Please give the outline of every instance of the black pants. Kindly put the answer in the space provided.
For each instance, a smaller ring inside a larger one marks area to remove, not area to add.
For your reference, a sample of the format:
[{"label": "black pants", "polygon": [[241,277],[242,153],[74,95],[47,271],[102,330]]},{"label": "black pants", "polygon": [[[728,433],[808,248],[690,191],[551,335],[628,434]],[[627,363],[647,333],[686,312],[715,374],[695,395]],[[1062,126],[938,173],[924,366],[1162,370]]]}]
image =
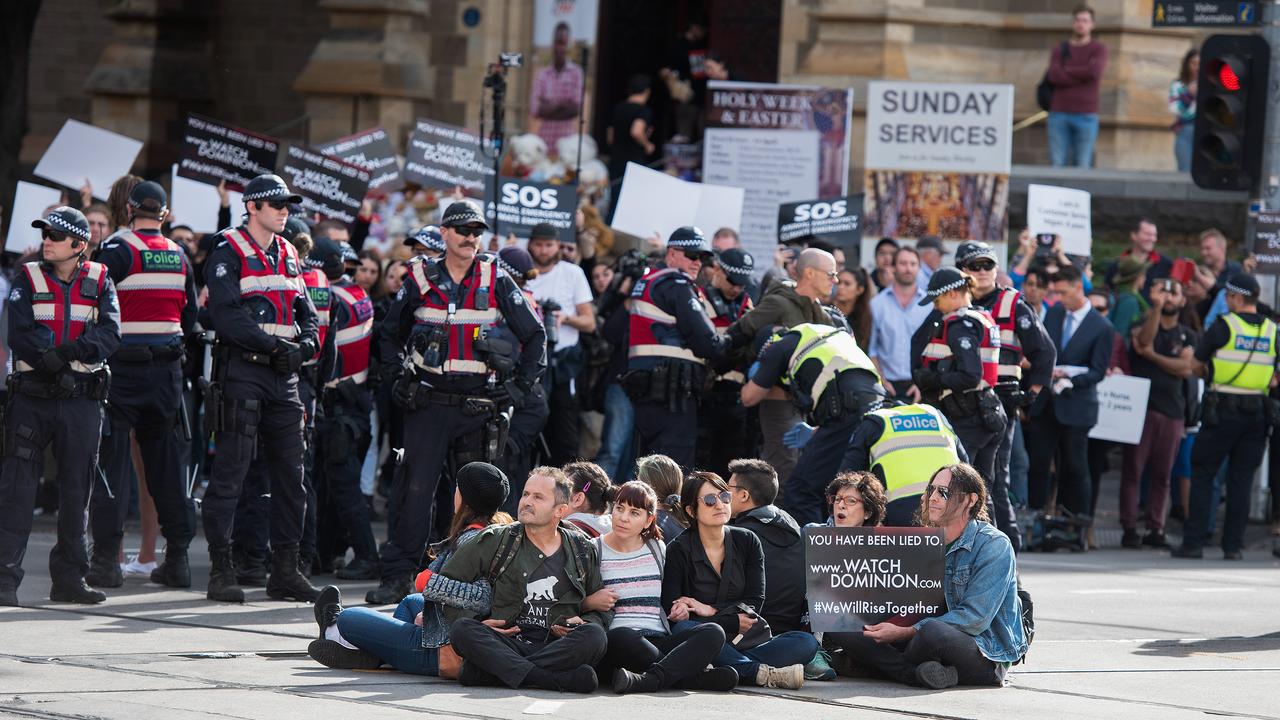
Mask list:
[{"label": "black pants", "polygon": [[656,403],[648,401],[633,401],[638,442],[636,456],[640,457],[650,454],[663,454],[671,458],[685,470],[693,470],[696,459],[696,444],[698,417],[696,400],[691,399],[686,402],[686,412],[673,412],[666,403]]},{"label": "black pants", "polygon": [[729,462],[735,459],[757,457],[752,442],[754,433],[750,432],[747,409],[740,402],[741,383],[718,381],[710,393],[700,400],[698,413],[699,419],[696,459],[698,468],[715,472],[727,479]]},{"label": "black pants", "polygon": [[106,483],[95,483],[91,494],[90,521],[95,555],[115,562],[121,547],[124,523],[129,512],[134,471],[130,439],[131,430],[139,446],[147,488],[154,502],[162,534],[170,548],[185,549],[195,535],[195,508],[188,491],[186,475],[182,472],[181,443],[177,434],[182,388],[182,370],[177,360],[145,363],[112,362],[113,375],[100,450],[100,463]]},{"label": "black pants", "polygon": [[606,654],[599,667],[601,677],[608,677],[615,668],[624,668],[633,672],[652,672],[658,676],[662,687],[668,687],[688,678],[697,676],[715,659],[725,641],[724,630],[714,623],[704,623],[677,633],[664,635],[643,635],[637,630],[627,627],[611,628],[607,634],[608,641]]},{"label": "black pants", "polygon": [[580,459],[581,421],[581,410],[578,397],[574,390],[575,384],[566,379],[562,382],[555,382],[550,385],[550,394],[548,398],[549,414],[545,426],[545,436],[550,453],[550,464],[560,466]]},{"label": "black pants", "polygon": [[1088,465],[1088,428],[1060,424],[1054,417],[1052,407],[1047,407],[1040,415],[1034,416],[1024,428],[1029,459],[1028,484],[1029,505],[1034,511],[1045,507],[1051,490],[1050,468],[1055,466],[1058,489],[1057,503],[1073,513],[1088,515],[1091,507],[1091,483]]},{"label": "black pants", "polygon": [[[211,549],[218,550],[231,545],[237,505],[260,439],[262,447],[258,460],[266,468],[270,489],[270,537],[273,547],[296,546],[301,541],[306,502],[306,489],[304,477],[304,410],[299,396],[297,375],[276,373],[268,367],[231,357],[223,390],[227,412],[223,430],[217,432],[215,455],[210,481],[202,503],[202,516],[205,535]],[[248,399],[258,400],[259,408],[255,413],[241,404]],[[241,401],[232,414],[231,397]]]},{"label": "black pants", "polygon": [[50,575],[55,586],[73,585],[81,580],[88,569],[85,514],[88,509],[91,485],[95,482],[97,455],[103,415],[102,403],[92,398],[51,399],[37,398],[13,391],[4,430],[8,447],[0,465],[0,588],[16,590],[23,576],[22,564],[31,530],[38,481],[41,475],[45,449],[51,442],[57,459],[57,485],[59,489],[56,542],[49,556]]},{"label": "black pants", "polygon": [[826,516],[825,489],[838,472],[853,433],[864,416],[861,412],[850,412],[836,420],[831,420],[819,426],[802,450],[795,469],[786,483],[783,493],[783,506],[801,526],[810,523],[822,523]]},{"label": "black pants", "polygon": [[538,668],[554,672],[567,672],[583,665],[596,665],[605,656],[607,639],[605,630],[598,625],[589,623],[575,628],[561,638],[550,640],[544,644],[530,643],[517,638],[502,636],[476,619],[463,618],[453,623],[450,630],[450,640],[456,653],[464,658],[469,668],[469,675],[478,679],[477,685],[520,687],[531,670]]},{"label": "black pants", "polygon": [[330,556],[336,555],[337,543],[334,539],[340,529],[353,549],[356,557],[371,560],[377,559],[377,549],[370,523],[368,507],[360,488],[361,468],[370,443],[370,416],[374,399],[368,389],[361,386],[355,404],[336,396],[320,419],[315,436],[316,455],[314,473],[319,509],[323,511],[322,517],[336,521],[337,527],[331,527],[329,522],[318,523],[317,536],[325,540],[319,544],[322,551]]},{"label": "black pants", "polygon": [[989,488],[989,492],[994,510],[993,520],[1000,531],[1007,535],[1016,553],[1021,550],[1021,536],[1019,532],[1014,508],[1009,496],[1010,463],[1015,432],[1018,421],[1016,408],[1006,406],[1006,426],[1001,435],[994,457],[993,476]]},{"label": "black pants", "polygon": [[1224,462],[1230,462],[1225,482],[1226,511],[1222,528],[1222,547],[1225,553],[1243,549],[1253,478],[1265,451],[1267,426],[1262,412],[1220,412],[1217,425],[1202,427],[1191,454],[1192,473],[1190,501],[1184,528],[1184,545],[1191,548],[1203,547],[1211,540],[1208,529],[1217,508],[1211,501],[1214,479]]},{"label": "black pants", "polygon": [[543,387],[539,384],[535,386],[514,411],[508,432],[506,452],[497,464],[509,478],[510,490],[507,499],[501,509],[515,517],[527,476],[534,466],[533,459],[539,435],[547,425],[550,412]]},{"label": "black pants", "polygon": [[928,661],[934,661],[956,668],[961,685],[1002,687],[1006,673],[1003,666],[988,659],[979,650],[973,637],[945,622],[935,621],[923,624],[913,638],[904,645],[879,644],[860,633],[828,633],[823,638],[844,649],[850,662],[877,671],[889,679],[903,684],[918,685],[915,674],[916,666]]}]

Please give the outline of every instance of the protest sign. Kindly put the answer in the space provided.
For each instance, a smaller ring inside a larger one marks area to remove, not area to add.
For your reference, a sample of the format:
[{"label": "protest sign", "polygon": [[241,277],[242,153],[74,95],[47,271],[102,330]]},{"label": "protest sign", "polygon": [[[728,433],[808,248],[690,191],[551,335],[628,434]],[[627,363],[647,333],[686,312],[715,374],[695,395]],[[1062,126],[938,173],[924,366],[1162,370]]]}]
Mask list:
[{"label": "protest sign", "polygon": [[122,176],[128,174],[142,147],[142,142],[110,131],[74,120],[67,120],[34,169],[35,175],[76,190],[89,181],[95,198],[106,199],[113,183]]},{"label": "protest sign", "polygon": [[404,188],[404,182],[396,156],[388,135],[383,128],[378,127],[332,141],[316,148],[322,153],[361,167],[370,172],[369,190],[385,193]]},{"label": "protest sign", "polygon": [[1069,254],[1087,256],[1091,255],[1092,230],[1091,225],[1091,194],[1087,191],[1047,185],[1029,184],[1028,189],[1027,218],[1028,229],[1034,234],[1051,233],[1061,236],[1063,250]]},{"label": "protest sign", "polygon": [[290,145],[283,170],[285,180],[290,190],[302,196],[302,207],[309,213],[318,213],[324,217],[336,219],[350,225],[355,222],[370,182],[370,172],[361,167],[327,156],[314,149],[302,146]]},{"label": "protest sign", "polygon": [[1118,374],[1108,376],[1096,385],[1099,406],[1097,422],[1088,434],[1089,438],[1135,445],[1140,441],[1144,425],[1151,383],[1149,379]]},{"label": "protest sign", "polygon": [[32,221],[42,218],[47,207],[59,205],[62,195],[61,190],[23,181],[18,181],[14,199],[9,208],[9,225],[4,247],[5,252],[22,253],[39,247],[41,243],[41,231],[30,226]]},{"label": "protest sign", "polygon": [[451,190],[459,185],[469,195],[478,195],[486,189],[486,180],[494,175],[492,160],[481,151],[482,143],[478,135],[462,128],[437,122],[419,119],[408,143],[404,171],[404,179],[421,186]]},{"label": "protest sign", "polygon": [[[180,176],[178,165],[172,165],[171,189],[169,196],[169,207],[175,224],[190,226],[193,231],[200,233],[210,233],[225,229],[218,226],[217,218],[220,207],[220,200],[216,187]],[[231,216],[231,226],[238,225],[244,209],[241,193],[228,189],[228,205]]]},{"label": "protest sign", "polygon": [[[702,229],[708,236],[720,227],[739,227],[743,213],[744,189],[688,182],[634,163],[628,163],[619,195],[617,208],[611,225],[613,229],[643,238],[657,234],[664,243],[672,231],[681,226],[694,225]],[[757,261],[757,267],[765,267],[767,263]],[[772,240],[769,253],[763,257],[772,257]]]},{"label": "protest sign", "polygon": [[1272,212],[1259,212],[1256,219],[1251,247],[1257,261],[1255,272],[1259,274],[1274,275],[1280,274],[1280,213]]},{"label": "protest sign", "polygon": [[[534,225],[548,222],[558,230],[560,239],[572,238],[574,234],[577,194],[577,185],[556,185],[503,177],[499,185],[498,202],[498,232],[504,239],[509,232],[520,239],[527,240]],[[493,227],[493,202],[488,200],[486,214]],[[486,198],[492,197],[492,193],[486,191]]]},{"label": "protest sign", "polygon": [[796,203],[786,203],[779,207],[777,242],[784,243],[810,236],[816,237],[842,248],[857,249],[859,245],[863,197],[859,194],[820,200],[813,200]]},{"label": "protest sign", "polygon": [[865,527],[806,527],[804,531],[807,597],[812,630],[822,632],[857,632],[867,625],[886,622],[908,626],[924,617],[940,615],[946,610],[943,587],[945,544],[943,531],[937,528]]},{"label": "protest sign", "polygon": [[182,151],[178,173],[183,177],[213,185],[225,180],[228,188],[239,191],[256,176],[274,173],[279,154],[279,143],[276,139],[231,126],[193,113],[188,113],[184,130]]}]

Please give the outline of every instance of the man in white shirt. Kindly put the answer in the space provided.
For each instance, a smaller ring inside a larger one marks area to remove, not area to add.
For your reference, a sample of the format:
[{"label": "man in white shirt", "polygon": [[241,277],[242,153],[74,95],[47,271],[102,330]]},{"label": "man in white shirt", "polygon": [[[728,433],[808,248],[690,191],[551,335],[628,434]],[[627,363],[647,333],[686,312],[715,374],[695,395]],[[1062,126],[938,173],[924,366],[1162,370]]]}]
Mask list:
[{"label": "man in white shirt", "polygon": [[540,223],[532,229],[527,247],[539,275],[527,283],[527,288],[544,308],[547,301],[553,302],[561,308],[551,312],[554,330],[548,333],[548,371],[546,375],[550,413],[544,434],[551,452],[550,463],[559,467],[579,457],[580,407],[577,399],[575,379],[583,368],[584,354],[579,341],[581,333],[593,333],[596,327],[590,287],[584,271],[578,265],[562,260],[560,242],[557,229],[548,223]]}]

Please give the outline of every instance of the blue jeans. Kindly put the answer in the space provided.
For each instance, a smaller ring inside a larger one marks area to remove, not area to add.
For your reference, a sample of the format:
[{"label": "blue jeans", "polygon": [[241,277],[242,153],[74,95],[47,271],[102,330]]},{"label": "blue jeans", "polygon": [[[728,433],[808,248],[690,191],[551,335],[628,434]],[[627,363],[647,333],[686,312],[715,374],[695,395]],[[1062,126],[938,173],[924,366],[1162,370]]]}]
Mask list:
[{"label": "blue jeans", "polygon": [[432,676],[438,676],[438,657],[436,648],[423,648],[422,643],[422,628],[414,624],[415,616],[423,610],[426,601],[420,593],[411,593],[401,601],[392,616],[363,607],[347,608],[338,615],[337,623],[340,634],[350,643],[371,653],[400,671],[412,674]]},{"label": "blue jeans", "polygon": [[1174,153],[1178,172],[1189,172],[1191,168],[1194,132],[1194,122],[1180,127],[1175,131]]},{"label": "blue jeans", "polygon": [[[817,639],[810,633],[799,631],[791,631],[775,636],[770,640],[747,651],[740,651],[727,641],[711,664],[716,667],[732,667],[737,671],[741,684],[755,684],[757,670],[761,664],[773,667],[784,667],[796,664],[805,664],[813,659],[819,647]],[[673,636],[699,625],[698,621],[687,620],[674,623],[671,630]]]},{"label": "blue jeans", "polygon": [[601,445],[595,461],[617,485],[631,478],[630,466],[634,460],[635,411],[621,384],[611,383],[606,388],[604,402],[604,413],[605,417],[601,437]]},{"label": "blue jeans", "polygon": [[1091,167],[1093,163],[1093,154],[1099,126],[1098,114],[1092,113],[1050,112],[1047,126],[1051,164],[1056,167],[1068,166]]}]

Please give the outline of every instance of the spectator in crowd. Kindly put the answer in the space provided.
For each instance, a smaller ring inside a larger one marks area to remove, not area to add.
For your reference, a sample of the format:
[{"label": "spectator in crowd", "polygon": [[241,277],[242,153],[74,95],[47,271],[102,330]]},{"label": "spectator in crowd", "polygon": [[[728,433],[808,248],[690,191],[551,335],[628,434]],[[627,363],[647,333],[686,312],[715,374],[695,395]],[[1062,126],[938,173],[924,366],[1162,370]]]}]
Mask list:
[{"label": "spectator in crowd", "polygon": [[1130,336],[1130,330],[1148,310],[1151,306],[1141,293],[1145,280],[1145,274],[1150,265],[1145,259],[1130,255],[1119,260],[1113,280],[1113,286],[1115,290],[1114,304],[1108,316],[1117,334],[1127,340]]},{"label": "spectator in crowd", "polygon": [[1049,274],[1043,268],[1033,267],[1028,269],[1021,288],[1024,299],[1037,313],[1042,322],[1050,305],[1051,296],[1056,302],[1056,295],[1052,294]]},{"label": "spectator in crowd", "polygon": [[[98,202],[94,202],[87,205],[84,214],[89,223],[91,232],[90,245],[91,249],[99,247],[102,241],[116,229],[111,220],[111,212],[105,204]],[[181,243],[177,238],[170,238],[186,247],[185,243]],[[171,234],[177,229],[170,229]]]},{"label": "spectator in crowd", "polygon": [[1192,48],[1186,52],[1181,62],[1178,78],[1171,82],[1168,94],[1168,108],[1174,119],[1171,128],[1174,134],[1174,143],[1173,148],[1176,165],[1178,172],[1190,172],[1196,110],[1197,81],[1200,61],[1198,49]]},{"label": "spectator in crowd", "polygon": [[368,293],[375,303],[382,297],[383,290],[381,286],[382,272],[382,265],[376,252],[371,250],[364,250],[359,253],[358,261],[353,280]]},{"label": "spectator in crowd", "polygon": [[893,263],[893,284],[871,299],[872,332],[867,352],[879,369],[883,384],[890,397],[905,402],[918,402],[921,394],[911,379],[911,338],[929,315],[931,308],[919,306],[919,302],[926,297],[926,288],[918,283],[920,260],[918,251],[904,246],[895,252]]},{"label": "spectator in crowd", "polygon": [[1214,297],[1222,289],[1228,279],[1234,275],[1243,271],[1241,264],[1228,258],[1228,240],[1222,232],[1215,228],[1209,228],[1200,233],[1199,241],[1201,264],[1197,266],[1197,275],[1201,277],[1209,295]]},{"label": "spectator in crowd", "polygon": [[593,268],[599,264],[605,264],[612,259],[615,240],[613,231],[604,222],[598,209],[584,201],[575,214],[576,236],[584,266],[589,264]]},{"label": "spectator in crowd", "polygon": [[531,86],[530,105],[530,131],[536,133],[544,142],[549,151],[555,154],[559,139],[576,134],[584,81],[582,68],[568,59],[569,48],[572,41],[571,27],[566,22],[558,22],[553,30],[552,51],[552,63],[539,69],[534,76]]},{"label": "spectator in crowd", "polygon": [[1094,147],[1098,132],[1098,120],[1100,79],[1106,67],[1108,56],[1107,47],[1091,37],[1095,22],[1094,9],[1081,4],[1073,12],[1072,37],[1052,49],[1046,78],[1053,87],[1047,127],[1051,164],[1056,167],[1069,166],[1092,167]]},{"label": "spectator in crowd", "polygon": [[592,266],[590,277],[590,282],[593,295],[597,298],[604,293],[614,278],[614,271],[611,265],[602,263],[598,263]]},{"label": "spectator in crowd", "polygon": [[871,335],[872,318],[870,307],[872,295],[871,285],[867,272],[859,267],[840,269],[835,293],[834,304],[844,316],[859,346],[864,348],[868,347]]},{"label": "spectator in crowd", "polygon": [[634,283],[647,269],[643,257],[636,251],[629,251],[618,258],[614,270],[615,278],[595,299],[595,309],[600,336],[612,349],[608,365],[604,372],[603,396],[601,402],[604,418],[601,434],[601,443],[595,459],[609,477],[624,480],[623,474],[629,471],[634,454],[635,414],[633,404],[619,381],[620,376],[627,371],[629,352],[629,313],[625,305]]},{"label": "spectator in crowd", "polygon": [[[826,495],[830,509],[828,519],[824,525],[828,527],[878,527],[884,524],[887,506],[886,497],[883,491],[882,481],[874,474],[864,471],[843,471],[836,476],[826,488]],[[915,500],[917,507],[919,503],[918,496]]]},{"label": "spectator in crowd", "polygon": [[[129,212],[128,199],[134,187],[144,180],[140,177],[130,174],[126,174],[117,179],[112,185],[108,194],[106,205],[110,218],[111,231],[108,235],[122,229],[127,229],[129,224]],[[89,255],[97,250],[97,246],[91,243]]]},{"label": "spectator in crowd", "polygon": [[715,233],[712,238],[712,249],[718,254],[723,251],[732,248],[741,248],[741,242],[737,231],[733,228],[729,227],[720,227]]},{"label": "spectator in crowd", "polygon": [[609,498],[613,492],[610,480],[598,464],[586,461],[580,461],[566,464],[563,469],[575,488],[570,498],[570,514],[565,517],[565,522],[583,532],[589,537],[596,538],[608,532],[611,528],[609,509]]},{"label": "spectator in crowd", "polygon": [[777,474],[768,463],[757,459],[736,459],[729,463],[730,476],[727,484],[731,495],[732,526],[749,529],[760,539],[764,552],[767,601],[761,613],[774,632],[781,632],[802,629],[807,611],[805,598],[804,545],[800,527],[788,513],[774,505],[779,489]]},{"label": "spectator in crowd", "polygon": [[387,265],[383,280],[381,292],[382,296],[394,297],[398,293],[404,282],[404,278],[407,272],[407,267],[403,261],[393,260]]},{"label": "spectator in crowd", "polygon": [[894,238],[884,237],[877,242],[874,253],[874,269],[871,273],[871,278],[875,285],[877,293],[892,285],[894,274],[894,262],[896,253],[900,246]]},{"label": "spectator in crowd", "polygon": [[1022,621],[1022,602],[1017,589],[1016,557],[1007,537],[990,523],[985,511],[988,504],[984,479],[970,465],[958,464],[938,469],[920,499],[919,524],[944,530],[946,547],[944,592],[946,613],[904,627],[886,621],[866,626],[862,632],[830,633],[826,636],[845,650],[851,663],[866,666],[899,683],[941,690],[957,684],[1002,687],[1011,664],[1020,661],[1029,647]]},{"label": "spectator in crowd", "polygon": [[681,505],[691,522],[690,529],[668,543],[661,602],[676,634],[704,621],[720,625],[727,639],[712,664],[736,670],[742,684],[792,689],[803,686],[805,665],[815,656],[819,645],[811,634],[795,631],[770,637],[758,613],[765,603],[765,563],[761,541],[749,530],[729,526],[732,494],[727,484],[715,473],[693,472],[682,482]]},{"label": "spectator in crowd", "polygon": [[945,256],[948,252],[940,239],[932,235],[924,235],[917,240],[915,247],[918,253],[919,265],[919,276],[916,282],[923,287],[927,287],[929,280],[937,269],[941,267]]},{"label": "spectator in crowd", "polygon": [[703,623],[673,634],[660,602],[665,555],[662,532],[657,523],[657,499],[652,488],[643,482],[631,481],[620,486],[610,497],[613,505],[611,530],[594,541],[600,556],[603,588],[588,599],[585,604],[615,613],[608,631],[608,649],[599,669],[608,672],[615,693],[655,692],[671,687],[725,691],[731,690],[738,685],[738,675],[731,667],[708,668],[724,644],[725,632],[716,623]]},{"label": "spectator in crowd", "polygon": [[579,254],[579,250],[576,239],[573,235],[566,235],[564,239],[560,241],[560,259],[564,262],[581,267],[581,258]]},{"label": "spectator in crowd", "polygon": [[1124,250],[1117,259],[1108,266],[1105,275],[1105,284],[1110,287],[1117,287],[1115,276],[1122,260],[1129,257],[1146,260],[1149,265],[1146,275],[1146,285],[1143,291],[1145,297],[1151,284],[1157,279],[1169,277],[1172,270],[1172,260],[1155,249],[1158,239],[1157,227],[1153,221],[1145,217],[1139,217],[1130,231],[1130,247]]},{"label": "spectator in crowd", "polygon": [[[651,79],[648,75],[636,74],[629,78],[627,88],[628,96],[623,102],[614,107],[606,134],[606,142],[610,148],[609,176],[612,183],[619,183],[625,172],[627,163],[632,162],[645,165],[657,148],[650,139],[653,131],[653,112],[647,107],[651,92]],[[611,203],[607,221],[611,222],[618,203],[615,198]]]},{"label": "spectator in crowd", "polygon": [[664,542],[669,542],[683,532],[688,523],[681,506],[679,495],[683,478],[683,471],[675,461],[664,455],[656,454],[642,457],[636,461],[636,478],[653,488],[658,500],[657,520]]},{"label": "spectator in crowd", "polygon": [[684,143],[698,140],[701,126],[700,117],[706,85],[707,29],[706,22],[696,18],[688,23],[685,31],[674,40],[666,66],[659,71],[659,76],[665,83],[675,106],[673,110],[676,128],[674,139]]}]

